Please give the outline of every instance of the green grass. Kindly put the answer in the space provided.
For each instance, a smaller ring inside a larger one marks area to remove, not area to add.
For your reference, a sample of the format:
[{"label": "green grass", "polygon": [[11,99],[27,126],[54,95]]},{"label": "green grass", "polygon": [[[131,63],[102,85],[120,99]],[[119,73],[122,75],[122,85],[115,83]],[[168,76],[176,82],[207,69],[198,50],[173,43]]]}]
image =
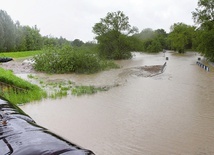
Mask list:
[{"label": "green grass", "polygon": [[74,87],[71,91],[72,94],[78,96],[85,95],[86,94],[90,94],[88,95],[93,94],[94,94],[98,92],[99,91],[107,91],[109,88],[106,89],[106,88],[91,86],[78,86]]},{"label": "green grass", "polygon": [[46,98],[46,93],[43,91],[34,90],[30,90],[25,92],[22,92],[18,93],[12,90],[8,91],[7,91],[2,94],[4,95],[0,95],[2,97],[5,99],[7,99],[10,103],[19,105],[22,104],[28,103],[33,101],[40,100],[43,98]]},{"label": "green grass", "polygon": [[98,92],[105,91],[107,91],[111,88],[107,86],[100,87],[92,86],[79,86],[77,85],[73,82],[69,80],[67,81],[51,82],[47,82],[43,81],[37,77],[32,75],[27,76],[32,79],[33,79],[37,80],[40,86],[41,87],[45,89],[48,93],[48,97],[54,99],[65,97],[68,95],[73,95],[78,96],[94,94]]},{"label": "green grass", "polygon": [[8,52],[0,53],[0,57],[5,57],[18,58],[31,57],[39,54],[43,52],[40,50],[37,51],[27,51],[13,52]]},{"label": "green grass", "polygon": [[50,98],[55,99],[65,97],[68,95],[67,91],[59,90],[61,91],[58,91],[50,95]]},{"label": "green grass", "polygon": [[[16,76],[9,70],[5,70],[2,68],[0,68],[0,82],[6,83],[7,84],[11,86],[1,86],[0,89],[0,97],[7,99],[9,101],[14,104],[22,104],[33,101],[37,100],[41,100],[43,98],[47,97],[47,96],[46,92],[36,85],[30,83]],[[14,90],[14,87],[18,88],[18,90]],[[21,90],[23,91],[20,91]]]},{"label": "green grass", "polygon": [[[37,58],[36,60],[40,62],[39,66],[40,70],[53,73],[69,73],[73,72],[80,73],[92,73],[113,68],[118,68],[118,66],[112,61],[103,60],[98,58],[95,51],[87,48],[85,49],[74,49],[72,48],[70,49],[66,47],[62,49],[58,49],[54,47],[49,49],[52,51],[46,53],[40,49],[40,51],[10,52],[0,53],[0,57],[22,58],[31,57]],[[106,91],[106,88],[100,88],[92,86],[75,86],[73,82],[69,81],[65,83],[50,83],[48,84],[45,82],[30,74],[27,78],[39,80],[40,87],[15,76],[11,71],[0,68],[0,81],[26,90],[27,91],[21,92],[16,92],[11,88],[0,88],[0,97],[4,98],[12,103],[17,104],[22,104],[33,101],[48,97],[53,98],[61,98],[70,94],[76,95],[78,96],[86,94],[93,94],[99,91]],[[49,69],[45,64],[52,64]],[[56,59],[50,59],[52,55]],[[52,94],[47,95],[46,91]],[[40,89],[41,86],[44,90]],[[54,72],[51,71],[54,70]]]}]

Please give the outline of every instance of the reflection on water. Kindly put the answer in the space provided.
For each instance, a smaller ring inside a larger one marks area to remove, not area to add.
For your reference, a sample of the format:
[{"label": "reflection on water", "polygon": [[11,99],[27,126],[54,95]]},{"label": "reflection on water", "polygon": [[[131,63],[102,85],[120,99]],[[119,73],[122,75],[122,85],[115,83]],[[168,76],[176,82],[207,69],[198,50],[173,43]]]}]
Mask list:
[{"label": "reflection on water", "polygon": [[116,70],[112,70],[92,75],[66,75],[54,76],[48,77],[53,79],[62,78],[69,79],[81,84],[96,85],[112,84],[119,80],[123,85],[113,88],[106,92],[101,92],[95,95],[78,97],[70,96],[62,99],[54,100],[49,99],[34,103],[21,106],[21,108],[35,120],[39,124],[64,137],[82,146],[90,149],[99,155],[140,155],[144,154],[148,155],[185,154],[189,155],[214,154],[214,100],[213,96],[214,90],[214,73],[205,71],[196,65],[198,55],[194,53],[188,53],[181,56],[170,53],[165,54],[169,58],[165,72],[157,76],[148,78],[130,76],[127,74],[121,74],[126,68],[150,65],[161,65],[166,61],[163,53],[153,55],[136,53],[136,56],[131,60],[117,61],[123,68]]}]

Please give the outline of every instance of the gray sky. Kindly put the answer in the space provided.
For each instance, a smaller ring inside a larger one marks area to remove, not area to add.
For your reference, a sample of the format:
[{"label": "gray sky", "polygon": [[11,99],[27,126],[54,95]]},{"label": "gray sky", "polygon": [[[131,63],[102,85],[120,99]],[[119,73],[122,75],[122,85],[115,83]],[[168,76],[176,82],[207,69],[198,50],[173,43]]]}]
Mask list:
[{"label": "gray sky", "polygon": [[170,26],[178,22],[182,22],[189,25],[194,25],[191,12],[196,9],[198,0],[0,0],[0,9],[5,10],[11,17],[15,21],[20,21],[21,25],[27,25],[32,26],[37,25],[42,35],[51,35],[55,37],[59,37],[61,36],[69,40],[79,39],[85,42],[88,41],[92,41],[95,36],[92,32],[92,27],[96,24],[94,23],[100,22],[100,18],[104,18],[107,14],[109,12],[123,11],[125,15],[129,17],[129,22],[131,26],[136,26],[140,31],[146,28],[151,28],[154,30],[162,28],[169,32]]}]

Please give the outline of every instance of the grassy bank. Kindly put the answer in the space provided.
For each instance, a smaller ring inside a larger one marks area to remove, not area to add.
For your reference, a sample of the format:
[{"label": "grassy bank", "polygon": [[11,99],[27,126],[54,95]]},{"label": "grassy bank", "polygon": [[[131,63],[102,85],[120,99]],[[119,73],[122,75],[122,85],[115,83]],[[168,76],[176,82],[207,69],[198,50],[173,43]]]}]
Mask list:
[{"label": "grassy bank", "polygon": [[96,47],[74,47],[63,45],[65,46],[58,47],[60,46],[48,46],[45,48],[41,50],[37,51],[28,51],[12,52],[8,52],[0,53],[0,57],[4,57],[19,58],[27,58],[32,57],[36,60],[34,61],[36,62],[34,66],[35,70],[53,74],[57,73],[81,73],[85,74],[94,73],[101,71],[106,70],[113,68],[118,68],[118,66],[112,61],[101,59],[97,56],[97,54]]},{"label": "grassy bank", "polygon": [[[5,53],[0,53],[0,57],[25,58],[33,57],[36,61],[34,68],[38,71],[54,74],[59,73],[81,73],[85,74],[94,73],[105,70],[113,68],[118,68],[118,66],[112,61],[105,60],[101,59],[97,56],[96,48],[92,47],[77,47],[75,48],[70,46],[54,47],[50,46],[40,51],[11,52]],[[69,94],[80,96],[86,94],[93,94],[100,91],[105,91],[108,89],[92,86],[75,86],[72,82],[68,82],[64,84],[49,84],[40,80],[40,87],[32,84],[24,80],[17,77],[10,71],[0,68],[0,81],[9,85],[7,86],[2,86],[0,90],[0,96],[8,100],[12,103],[17,104],[21,104],[41,99],[45,97],[56,98],[60,98],[68,95]],[[30,74],[29,78],[36,78],[31,75]],[[14,87],[18,87],[18,91],[15,89],[14,91]],[[51,88],[47,91],[46,88]]]},{"label": "grassy bank", "polygon": [[0,97],[2,97],[14,104],[21,104],[37,100],[41,100],[43,98],[47,96],[45,92],[39,87],[36,85],[34,85],[16,76],[10,71],[9,70],[5,70],[2,68],[0,68],[0,80],[2,83],[0,89]]}]

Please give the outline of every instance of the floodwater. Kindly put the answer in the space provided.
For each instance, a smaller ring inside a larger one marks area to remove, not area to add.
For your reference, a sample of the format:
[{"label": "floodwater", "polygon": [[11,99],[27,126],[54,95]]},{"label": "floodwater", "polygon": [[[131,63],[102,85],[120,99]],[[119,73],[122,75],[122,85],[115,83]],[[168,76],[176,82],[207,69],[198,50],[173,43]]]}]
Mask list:
[{"label": "floodwater", "polygon": [[[136,53],[135,57],[131,60],[117,61],[123,67],[120,69],[107,71],[92,75],[60,75],[48,77],[52,79],[66,78],[81,84],[96,85],[113,85],[118,82],[121,85],[112,88],[108,91],[98,93],[94,95],[88,95],[79,97],[71,96],[61,99],[53,100],[49,99],[21,106],[21,108],[35,120],[39,124],[47,128],[70,141],[86,148],[90,149],[98,155],[214,155],[214,71],[207,72],[195,64],[199,55],[193,52],[182,55],[178,55],[168,52],[164,56],[163,53],[153,55]],[[130,67],[156,65],[163,65],[166,61],[166,57],[168,57],[167,65],[163,74],[151,77],[142,77],[131,75],[126,72]]]}]

